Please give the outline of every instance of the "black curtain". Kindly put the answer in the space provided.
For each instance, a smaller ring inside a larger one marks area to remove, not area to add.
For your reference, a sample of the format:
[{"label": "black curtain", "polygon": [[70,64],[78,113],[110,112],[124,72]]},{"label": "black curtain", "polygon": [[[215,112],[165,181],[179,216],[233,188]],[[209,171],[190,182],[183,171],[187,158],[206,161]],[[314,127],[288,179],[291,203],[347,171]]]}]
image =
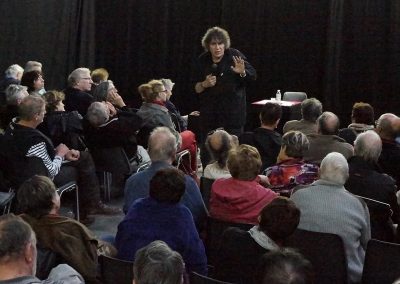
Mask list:
[{"label": "black curtain", "polygon": [[24,67],[27,61],[34,60],[42,63],[44,72],[46,89],[61,89],[65,87],[67,75],[75,68],[82,66],[94,67],[95,58],[95,38],[94,33],[95,13],[94,0],[15,0],[13,1],[0,1],[0,10],[3,14],[0,18],[0,33],[1,37],[0,46],[0,70],[4,70],[9,66],[16,63]]},{"label": "black curtain", "polygon": [[232,46],[242,51],[258,71],[258,80],[248,88],[248,101],[272,97],[278,88],[282,91],[305,91],[311,97],[317,97],[323,102],[325,108],[338,114],[344,127],[348,123],[352,105],[356,101],[370,102],[375,108],[377,115],[386,112],[399,113],[400,101],[398,93],[400,73],[400,0],[322,0],[318,1],[300,0],[196,0],[192,1],[120,0],[57,0],[27,1],[0,1],[1,11],[6,11],[0,21],[1,40],[0,45],[0,66],[2,70],[14,63],[24,64],[27,60],[37,60],[44,63],[47,88],[64,86],[66,77],[71,70],[80,66],[107,68],[123,96],[137,108],[140,104],[137,86],[153,78],[169,77],[176,82],[173,99],[184,114],[197,108],[197,97],[193,89],[194,60],[202,51],[200,41],[207,28],[218,25],[228,30],[231,36]]}]

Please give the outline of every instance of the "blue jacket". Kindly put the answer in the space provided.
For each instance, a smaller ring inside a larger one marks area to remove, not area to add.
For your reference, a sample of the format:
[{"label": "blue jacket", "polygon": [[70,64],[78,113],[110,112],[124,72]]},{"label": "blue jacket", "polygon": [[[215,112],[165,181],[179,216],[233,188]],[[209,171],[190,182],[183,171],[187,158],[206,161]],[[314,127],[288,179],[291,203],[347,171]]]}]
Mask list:
[{"label": "blue jacket", "polygon": [[[136,200],[140,198],[144,198],[149,196],[149,184],[151,179],[155,174],[159,170],[173,166],[165,162],[157,161],[152,163],[149,168],[141,172],[132,175],[126,182],[124,192],[125,190],[125,197],[123,210],[126,213],[134,202]],[[207,215],[207,211],[199,189],[195,181],[187,175],[185,175],[185,179],[186,189],[181,201],[181,203],[187,207],[191,211],[196,225],[200,228]]]},{"label": "blue jacket", "polygon": [[181,254],[188,272],[194,271],[207,276],[207,261],[204,246],[200,239],[194,223],[192,215],[188,209],[183,205],[179,203],[158,202],[154,198],[149,197],[137,200],[133,203],[124,219],[119,225],[115,244],[118,251],[118,258],[129,261],[133,261],[137,250],[156,240],[161,240],[165,242],[174,250]]}]

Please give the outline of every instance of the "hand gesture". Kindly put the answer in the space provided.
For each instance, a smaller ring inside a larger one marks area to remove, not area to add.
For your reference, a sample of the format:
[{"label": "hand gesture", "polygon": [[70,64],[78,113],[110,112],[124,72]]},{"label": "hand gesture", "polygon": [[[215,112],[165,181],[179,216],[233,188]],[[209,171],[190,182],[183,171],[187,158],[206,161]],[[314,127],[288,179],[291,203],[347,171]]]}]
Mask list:
[{"label": "hand gesture", "polygon": [[106,105],[109,111],[110,117],[111,117],[115,116],[117,112],[115,108],[110,102],[106,102]]},{"label": "hand gesture", "polygon": [[202,86],[203,88],[207,88],[215,86],[217,80],[215,75],[214,77],[212,74],[208,74],[210,75],[207,75],[205,80],[202,82]]},{"label": "hand gesture", "polygon": [[76,150],[70,149],[72,150],[68,150],[70,151],[66,153],[65,158],[66,160],[71,161],[76,161],[78,160],[80,156],[80,152]]},{"label": "hand gesture", "polygon": [[69,148],[64,144],[62,144],[62,143],[58,145],[55,149],[56,155],[61,157],[65,157],[65,155],[69,152]]},{"label": "hand gesture", "polygon": [[244,59],[243,59],[239,56],[233,56],[234,66],[231,66],[232,71],[238,74],[244,74],[245,72],[245,66]]},{"label": "hand gesture", "polygon": [[115,105],[121,108],[127,105],[125,103],[121,96],[117,93],[114,93],[114,92],[109,95],[108,100],[110,103]]}]

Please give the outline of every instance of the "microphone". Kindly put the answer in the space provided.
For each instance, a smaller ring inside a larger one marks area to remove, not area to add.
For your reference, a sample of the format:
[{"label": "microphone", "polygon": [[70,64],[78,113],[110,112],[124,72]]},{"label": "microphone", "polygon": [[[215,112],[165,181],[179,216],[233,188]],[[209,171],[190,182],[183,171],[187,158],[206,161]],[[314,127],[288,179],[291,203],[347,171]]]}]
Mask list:
[{"label": "microphone", "polygon": [[211,74],[214,76],[218,76],[218,65],[215,63],[214,62],[211,66]]}]

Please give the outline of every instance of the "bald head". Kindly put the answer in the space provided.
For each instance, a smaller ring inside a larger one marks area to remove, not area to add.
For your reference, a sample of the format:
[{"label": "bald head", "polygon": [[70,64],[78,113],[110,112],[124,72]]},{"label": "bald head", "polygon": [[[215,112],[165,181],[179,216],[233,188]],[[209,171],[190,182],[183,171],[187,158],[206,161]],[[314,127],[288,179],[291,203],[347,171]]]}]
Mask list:
[{"label": "bald head", "polygon": [[390,140],[394,140],[398,134],[400,129],[400,118],[397,116],[391,113],[385,113],[378,118],[376,129],[377,127],[377,132],[381,138]]},{"label": "bald head", "polygon": [[148,142],[148,148],[150,157],[152,162],[158,161],[162,161],[172,163],[175,157],[177,148],[176,145],[176,139],[170,130],[166,127],[156,127],[151,133]]},{"label": "bald head", "polygon": [[318,117],[317,121],[318,129],[319,134],[326,135],[337,135],[339,129],[340,123],[339,119],[334,113],[330,112],[324,112]]},{"label": "bald head", "polygon": [[226,162],[228,157],[228,153],[231,148],[236,144],[237,144],[237,140],[236,136],[232,136],[224,130],[216,130],[214,133],[208,136],[205,143],[207,148],[213,160],[218,162],[219,166],[222,168],[226,166]]},{"label": "bald head", "polygon": [[354,143],[354,147],[355,155],[363,158],[365,161],[376,162],[378,161],[380,154],[382,150],[382,144],[381,139],[378,134],[374,131],[370,130],[365,132],[358,135]]}]

